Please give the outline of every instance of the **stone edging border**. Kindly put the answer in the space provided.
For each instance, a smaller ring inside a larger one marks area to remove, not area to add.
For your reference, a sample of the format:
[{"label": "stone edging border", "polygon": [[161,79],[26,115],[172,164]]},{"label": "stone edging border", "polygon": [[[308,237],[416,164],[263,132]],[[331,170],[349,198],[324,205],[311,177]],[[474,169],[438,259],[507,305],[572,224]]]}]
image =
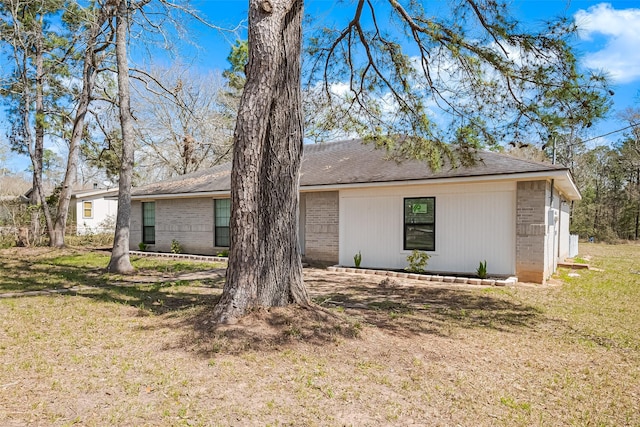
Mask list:
[{"label": "stone edging border", "polygon": [[[384,276],[442,283],[468,284],[473,285],[496,286],[504,286],[517,284],[518,278],[514,276],[503,279],[485,279],[439,275],[435,275],[411,273],[383,270],[348,267],[344,267],[338,265],[327,267],[327,271],[340,273],[363,274],[377,275]],[[130,251],[130,255],[144,256],[149,257],[164,257],[178,259],[186,259],[199,261],[220,262],[226,263],[228,259],[224,257],[202,255],[180,254],[156,252]]]},{"label": "stone edging border", "polygon": [[382,270],[369,269],[335,266],[331,266],[326,269],[332,272],[344,273],[377,275],[389,277],[405,278],[409,279],[445,283],[465,284],[491,286],[504,286],[517,284],[518,278],[514,276],[504,279],[485,279],[437,275],[410,273]]},{"label": "stone edging border", "polygon": [[228,259],[227,257],[210,256],[204,255],[183,254],[179,254],[159,252],[133,251],[129,251],[129,255],[133,255],[147,257],[161,257],[179,259],[185,259],[198,261],[219,262],[227,263]]}]

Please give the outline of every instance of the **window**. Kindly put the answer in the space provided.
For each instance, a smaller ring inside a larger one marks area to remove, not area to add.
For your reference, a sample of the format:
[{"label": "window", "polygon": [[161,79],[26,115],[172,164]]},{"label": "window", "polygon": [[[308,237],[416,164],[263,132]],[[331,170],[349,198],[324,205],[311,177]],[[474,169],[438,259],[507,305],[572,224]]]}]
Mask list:
[{"label": "window", "polygon": [[148,244],[155,244],[155,202],[142,202],[142,210],[143,216],[142,220],[143,232],[143,243]]},{"label": "window", "polygon": [[214,210],[215,220],[215,247],[230,247],[230,199],[214,199],[215,206]]},{"label": "window", "polygon": [[410,250],[415,249],[429,251],[435,251],[435,197],[424,197],[420,198],[404,198],[404,250]]},{"label": "window", "polygon": [[83,218],[92,218],[93,216],[93,202],[91,201],[83,201]]}]

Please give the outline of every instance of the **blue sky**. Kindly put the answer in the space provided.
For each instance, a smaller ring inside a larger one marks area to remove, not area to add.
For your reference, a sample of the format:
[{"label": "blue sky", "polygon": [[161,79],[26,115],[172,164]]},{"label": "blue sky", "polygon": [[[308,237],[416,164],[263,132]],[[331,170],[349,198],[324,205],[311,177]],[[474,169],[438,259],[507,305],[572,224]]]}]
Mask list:
[{"label": "blue sky", "polygon": [[[623,135],[619,133],[599,138],[595,137],[623,128],[625,124],[616,116],[630,106],[640,107],[640,2],[627,0],[604,2],[585,0],[513,0],[509,6],[512,13],[528,27],[534,28],[545,20],[563,15],[576,21],[580,29],[579,36],[573,41],[583,66],[604,71],[609,76],[612,88],[615,92],[613,108],[607,119],[594,125],[585,137],[594,139],[590,145],[611,143]],[[217,31],[200,24],[193,24],[189,29],[189,35],[200,48],[196,49],[185,47],[182,51],[194,57],[184,62],[190,63],[204,71],[214,69],[222,70],[228,66],[226,59],[231,44],[234,40],[234,35]],[[249,1],[193,0],[193,4],[215,25],[226,28],[233,28],[246,17]],[[311,18],[312,25],[332,25],[347,20],[353,9],[353,2],[348,0],[342,2],[306,0],[305,11]],[[448,0],[430,0],[423,2],[426,9],[435,13],[446,13]],[[11,154],[6,167],[15,170],[25,170],[26,159]]]},{"label": "blue sky", "polygon": [[[513,0],[509,5],[511,12],[528,28],[534,28],[547,20],[560,16],[569,18],[577,23],[580,29],[579,36],[574,39],[574,46],[583,66],[605,72],[615,93],[613,107],[606,120],[596,123],[585,137],[594,139],[591,145],[612,143],[623,134],[616,133],[602,138],[595,138],[626,126],[617,116],[627,108],[635,106],[640,107],[640,2],[636,0],[626,0],[605,2],[589,0]],[[244,18],[248,7],[246,1],[197,0],[194,4],[214,23],[221,26],[229,26]],[[312,17],[311,22],[315,25],[331,25],[348,19],[353,10],[353,1],[339,2],[306,0],[305,12]],[[199,61],[204,67],[227,68],[228,45],[223,36],[210,32],[198,41],[205,49],[205,53],[200,56]],[[423,2],[426,9],[435,13],[446,13],[449,2],[445,0],[432,0]],[[387,3],[380,1],[373,3]]]}]

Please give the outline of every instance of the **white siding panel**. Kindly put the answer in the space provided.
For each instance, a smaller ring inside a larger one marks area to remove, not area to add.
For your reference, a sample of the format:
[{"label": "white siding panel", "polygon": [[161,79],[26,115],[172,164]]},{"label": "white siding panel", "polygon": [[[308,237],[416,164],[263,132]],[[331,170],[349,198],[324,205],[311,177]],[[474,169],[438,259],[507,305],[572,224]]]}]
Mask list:
[{"label": "white siding panel", "polygon": [[560,210],[559,227],[560,232],[559,239],[559,253],[558,260],[561,262],[570,257],[570,206],[569,202],[563,200],[561,204]]},{"label": "white siding panel", "polygon": [[545,274],[545,278],[549,277],[556,271],[557,267],[559,251],[558,247],[559,243],[560,233],[559,227],[560,223],[560,198],[555,188],[551,188],[551,205],[549,205],[549,197],[547,197],[546,205],[546,228],[547,232],[546,237],[546,246],[545,253],[546,257]]},{"label": "white siding panel", "polygon": [[[115,225],[115,220],[117,213],[117,200],[113,199],[105,199],[100,196],[95,198],[80,198],[76,204],[77,232],[78,235],[86,234],[114,232],[111,225]],[[83,202],[92,202],[92,218],[83,218]]]},{"label": "white siding panel", "polygon": [[362,255],[362,267],[384,267],[399,268],[404,266],[398,261],[402,250],[402,199],[396,196],[360,197],[340,197],[339,206],[340,212],[339,227],[340,265],[354,265],[353,257],[359,251]]},{"label": "white siding panel", "polygon": [[515,192],[478,192],[474,193],[443,195],[436,199],[436,256],[431,264],[432,268],[444,271],[475,272],[480,261],[487,260],[488,274],[513,274],[515,270]]},{"label": "white siding panel", "polygon": [[362,253],[362,267],[404,268],[407,264],[406,258],[410,251],[403,250],[403,198],[408,197],[436,197],[436,251],[431,253],[428,269],[434,271],[465,272],[475,272],[479,262],[485,260],[490,274],[513,274],[515,270],[515,183],[495,183],[478,184],[438,185],[409,186],[381,189],[341,190],[340,195],[340,264],[353,266],[353,255],[359,251]]}]

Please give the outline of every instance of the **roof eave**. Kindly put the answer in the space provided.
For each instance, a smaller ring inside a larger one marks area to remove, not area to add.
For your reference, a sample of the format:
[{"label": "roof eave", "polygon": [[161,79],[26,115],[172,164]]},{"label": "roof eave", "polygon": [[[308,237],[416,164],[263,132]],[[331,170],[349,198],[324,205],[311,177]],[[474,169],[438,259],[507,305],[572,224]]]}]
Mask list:
[{"label": "roof eave", "polygon": [[221,190],[217,191],[197,192],[175,193],[160,193],[154,194],[132,195],[131,198],[133,200],[142,200],[140,201],[148,200],[165,199],[188,198],[200,198],[209,197],[214,198],[218,196],[227,196],[230,194],[230,190]]},{"label": "roof eave", "polygon": [[111,189],[88,190],[84,190],[72,193],[72,197],[79,198],[89,198],[103,196],[107,198],[118,194],[119,190],[118,188],[109,188]]},{"label": "roof eave", "polygon": [[301,186],[301,191],[327,191],[354,188],[384,187],[404,185],[428,185],[458,183],[508,181],[525,181],[530,180],[553,179],[556,185],[568,200],[580,200],[581,196],[579,191],[575,185],[568,170],[566,169],[558,169],[556,170],[550,170],[534,172],[499,174],[436,178],[408,180],[385,181],[375,182],[364,182]]},{"label": "roof eave", "polygon": [[[428,185],[458,183],[508,181],[521,181],[546,179],[553,180],[555,185],[568,200],[581,200],[581,195],[567,169],[558,169],[534,172],[484,175],[423,179],[370,182],[345,183],[313,185],[301,185],[300,191],[304,192],[317,191],[327,191],[354,188],[386,187],[404,185]],[[132,200],[150,200],[184,198],[197,198],[229,196],[230,190],[224,190],[201,192],[166,193],[136,195],[132,195]]]}]

